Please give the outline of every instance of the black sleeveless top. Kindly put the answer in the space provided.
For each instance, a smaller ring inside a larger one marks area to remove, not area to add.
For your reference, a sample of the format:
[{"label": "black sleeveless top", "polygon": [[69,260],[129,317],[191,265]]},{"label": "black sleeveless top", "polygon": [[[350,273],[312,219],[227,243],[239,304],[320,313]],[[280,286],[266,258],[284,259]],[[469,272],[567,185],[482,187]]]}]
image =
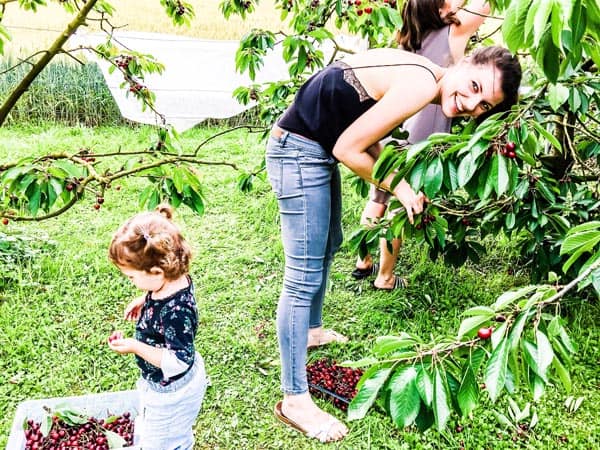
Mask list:
[{"label": "black sleeveless top", "polygon": [[279,120],[277,125],[287,131],[295,133],[317,142],[330,154],[339,136],[359,117],[376,103],[367,93],[356,77],[351,67],[342,61],[337,61],[312,76],[300,89],[297,93],[294,101],[288,108]]}]

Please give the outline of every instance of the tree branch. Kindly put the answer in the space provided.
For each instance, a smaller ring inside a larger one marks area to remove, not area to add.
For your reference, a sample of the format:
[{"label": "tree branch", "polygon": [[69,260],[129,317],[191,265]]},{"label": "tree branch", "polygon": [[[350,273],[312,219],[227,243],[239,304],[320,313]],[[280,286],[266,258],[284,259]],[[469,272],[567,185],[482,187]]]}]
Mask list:
[{"label": "tree branch", "polygon": [[39,60],[34,65],[8,97],[0,108],[0,127],[4,123],[9,113],[19,99],[28,89],[34,80],[39,74],[60,51],[66,42],[85,21],[87,16],[96,4],[98,0],[88,0],[74,19],[70,22],[66,28]]}]

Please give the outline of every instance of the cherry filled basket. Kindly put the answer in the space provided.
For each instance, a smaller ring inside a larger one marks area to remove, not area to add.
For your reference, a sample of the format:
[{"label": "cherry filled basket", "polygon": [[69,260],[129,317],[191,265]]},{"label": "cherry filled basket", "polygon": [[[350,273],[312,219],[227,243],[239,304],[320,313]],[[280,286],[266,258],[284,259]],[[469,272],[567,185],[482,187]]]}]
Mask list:
[{"label": "cherry filled basket", "polygon": [[363,373],[362,369],[356,369],[348,367],[342,367],[332,360],[324,358],[306,365],[309,391],[313,396],[326,399],[330,401],[339,409],[346,411],[351,401],[357,393],[356,386]]}]

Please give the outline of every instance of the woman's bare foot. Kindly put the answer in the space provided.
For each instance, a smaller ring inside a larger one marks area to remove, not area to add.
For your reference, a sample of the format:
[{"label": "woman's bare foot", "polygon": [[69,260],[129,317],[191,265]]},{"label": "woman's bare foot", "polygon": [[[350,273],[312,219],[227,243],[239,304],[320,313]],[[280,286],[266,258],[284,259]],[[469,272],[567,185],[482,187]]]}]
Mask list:
[{"label": "woman's bare foot", "polygon": [[373,282],[373,286],[377,289],[384,290],[389,290],[402,289],[407,287],[407,283],[406,279],[394,274],[391,275],[391,277],[386,276],[382,276],[381,272]]},{"label": "woman's bare foot", "polygon": [[311,348],[329,344],[333,342],[342,343],[348,342],[348,338],[345,336],[331,329],[325,329],[321,327],[309,329],[308,338],[307,348]]},{"label": "woman's bare foot", "polygon": [[307,391],[307,393],[296,395],[285,395],[281,407],[281,412],[294,428],[324,443],[343,439],[348,433],[348,428],[341,422],[331,415],[320,409],[314,402]]},{"label": "woman's bare foot", "polygon": [[355,266],[355,268],[361,270],[365,270],[370,269],[373,265],[373,260],[370,254],[367,254],[364,259],[359,258],[358,256]]}]

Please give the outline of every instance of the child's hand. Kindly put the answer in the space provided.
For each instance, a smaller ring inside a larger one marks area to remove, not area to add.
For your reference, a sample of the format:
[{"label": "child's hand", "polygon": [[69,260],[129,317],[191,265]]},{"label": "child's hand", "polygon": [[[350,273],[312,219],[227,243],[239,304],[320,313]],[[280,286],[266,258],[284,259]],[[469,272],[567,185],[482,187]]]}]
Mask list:
[{"label": "child's hand", "polygon": [[137,341],[131,338],[124,338],[122,331],[115,331],[108,337],[108,345],[110,349],[118,353],[123,354],[130,353],[134,352],[134,346]]},{"label": "child's hand", "polygon": [[112,333],[108,338],[108,342],[110,343],[117,339],[121,339],[123,338],[123,334],[121,331],[117,330],[116,330],[112,332]]},{"label": "child's hand", "polygon": [[145,294],[133,300],[129,303],[125,309],[124,316],[124,320],[137,321],[140,315],[142,306],[143,306],[145,299]]}]

